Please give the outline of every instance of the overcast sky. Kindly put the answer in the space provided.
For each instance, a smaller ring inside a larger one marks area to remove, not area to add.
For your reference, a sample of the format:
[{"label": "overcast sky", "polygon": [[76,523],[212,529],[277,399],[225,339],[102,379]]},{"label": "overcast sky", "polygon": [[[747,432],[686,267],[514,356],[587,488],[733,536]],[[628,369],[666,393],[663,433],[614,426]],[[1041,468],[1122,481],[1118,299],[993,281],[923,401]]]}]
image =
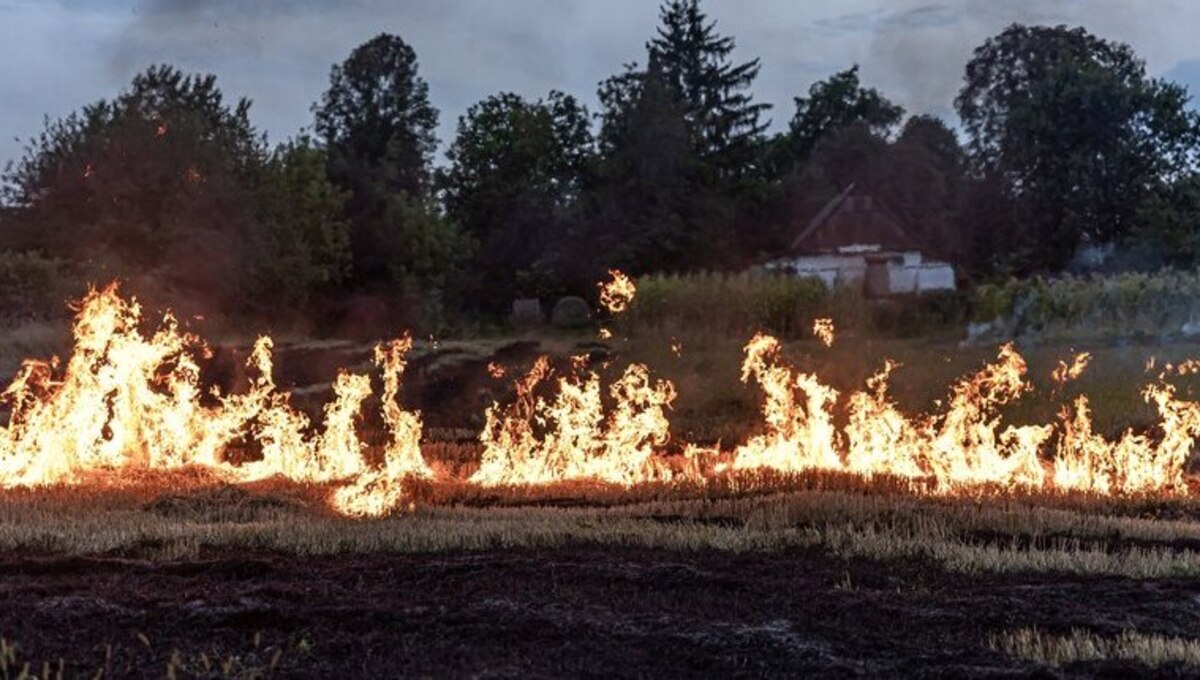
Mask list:
[{"label": "overcast sky", "polygon": [[[397,33],[415,47],[435,105],[441,110],[440,136],[444,143],[451,138],[457,118],[472,103],[494,92],[511,91],[536,98],[555,88],[580,96],[594,111],[596,83],[631,61],[644,61],[644,44],[657,23],[657,0],[351,0],[341,3],[312,0],[0,0],[0,164],[21,154],[21,141],[40,131],[44,115],[56,119],[89,102],[118,93],[139,70],[153,63],[167,62],[191,71],[214,72],[228,97],[251,97],[253,121],[276,142],[311,124],[310,107],[327,85],[329,69],[360,43],[381,32]],[[1100,36],[1129,42],[1147,62],[1150,73],[1174,78],[1200,93],[1200,2],[1192,0],[707,0],[704,5],[722,33],[736,37],[738,59],[762,58],[762,72],[754,88],[758,100],[776,105],[769,115],[778,129],[793,115],[792,98],[831,73],[859,62],[863,79],[914,112],[952,117],[951,102],[973,47],[1011,22],[1081,24]]]}]

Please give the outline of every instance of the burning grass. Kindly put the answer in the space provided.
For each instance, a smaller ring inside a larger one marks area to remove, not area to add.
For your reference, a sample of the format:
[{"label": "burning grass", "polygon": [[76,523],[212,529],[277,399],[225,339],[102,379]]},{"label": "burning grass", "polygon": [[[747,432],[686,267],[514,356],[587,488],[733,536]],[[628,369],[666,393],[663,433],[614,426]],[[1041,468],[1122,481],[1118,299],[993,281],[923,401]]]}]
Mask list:
[{"label": "burning grass", "polygon": [[[845,492],[974,500],[1027,499],[1053,504],[1102,497],[1110,509],[1159,497],[1176,509],[1192,507],[1184,470],[1200,427],[1200,406],[1170,381],[1193,371],[1160,365],[1142,393],[1159,417],[1154,429],[1104,436],[1093,423],[1088,400],[1080,394],[1050,422],[1019,422],[1006,408],[1034,390],[1025,358],[1011,345],[1002,346],[994,360],[951,382],[946,399],[912,415],[890,393],[892,362],[847,394],[791,360],[777,339],[759,333],[745,348],[740,377],[763,393],[759,422],[738,445],[711,446],[672,439],[671,411],[679,391],[642,363],[631,363],[605,386],[602,370],[582,355],[558,369],[543,357],[515,382],[516,398],[489,407],[475,452],[423,445],[422,416],[399,402],[411,339],[404,337],[375,347],[374,374],[342,371],[332,385],[333,398],[323,407],[320,427],[275,383],[271,339],[259,338],[246,363],[247,384],[237,392],[205,387],[200,370],[208,347],[169,316],[149,331],[138,306],[111,287],[90,293],[78,306],[74,350],[65,362],[28,360],[4,395],[11,415],[0,433],[0,483],[9,499],[22,499],[23,489],[49,486],[45,498],[66,493],[104,505],[140,488],[157,492],[149,509],[114,505],[114,531],[85,522],[89,536],[65,540],[74,530],[24,532],[12,521],[7,548],[84,552],[136,549],[142,539],[172,555],[241,544],[293,552],[449,550],[625,541],[645,547],[738,550],[801,545],[822,546],[840,555],[926,559],[956,571],[1072,570],[1141,576],[1193,573],[1191,550],[1122,544],[1116,548],[1074,536],[1016,535],[1008,546],[993,527],[971,533],[946,516],[897,523],[895,512],[866,522],[804,520],[794,525],[730,527],[690,522],[663,527],[654,504],[723,503],[780,492]],[[1049,370],[1056,399],[1084,374],[1089,362],[1082,354]],[[613,314],[627,306],[636,290],[616,271],[601,291]],[[212,507],[192,496],[162,495],[171,484],[189,488],[225,484]],[[409,519],[360,528],[330,515],[373,517],[410,511]],[[577,515],[505,515],[500,506],[554,506]],[[279,488],[296,501],[263,507],[251,490]],[[818,318],[812,327],[826,351],[835,341],[833,323]],[[43,518],[52,524],[74,519],[52,511]],[[670,514],[687,517],[697,508],[689,506]]]}]

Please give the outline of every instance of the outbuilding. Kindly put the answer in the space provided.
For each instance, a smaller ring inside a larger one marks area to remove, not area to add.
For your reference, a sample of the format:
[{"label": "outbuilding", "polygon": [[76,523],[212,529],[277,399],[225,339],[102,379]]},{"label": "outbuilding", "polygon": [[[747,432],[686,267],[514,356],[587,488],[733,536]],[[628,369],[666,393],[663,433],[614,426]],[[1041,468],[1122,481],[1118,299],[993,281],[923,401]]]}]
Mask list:
[{"label": "outbuilding", "polygon": [[865,190],[852,184],[822,208],[793,240],[786,253],[764,264],[766,269],[819,278],[829,287],[861,286],[868,296],[877,297],[954,290],[956,286],[955,269],[950,263],[926,256],[927,249],[896,214]]}]

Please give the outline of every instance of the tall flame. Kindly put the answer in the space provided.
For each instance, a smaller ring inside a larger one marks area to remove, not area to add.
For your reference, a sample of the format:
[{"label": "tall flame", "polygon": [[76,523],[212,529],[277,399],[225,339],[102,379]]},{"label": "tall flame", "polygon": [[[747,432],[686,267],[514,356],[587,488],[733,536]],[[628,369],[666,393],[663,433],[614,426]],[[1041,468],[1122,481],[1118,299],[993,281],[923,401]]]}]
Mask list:
[{"label": "tall flame", "polygon": [[[336,379],[318,427],[275,382],[272,339],[260,336],[246,362],[249,385],[237,394],[203,390],[199,366],[212,353],[168,313],[153,332],[144,332],[141,307],[112,286],[90,291],[77,307],[73,351],[66,362],[27,360],[0,398],[10,411],[8,423],[0,428],[0,488],[81,483],[106,473],[201,466],[234,483],[280,476],[298,482],[336,485],[329,502],[338,513],[357,516],[383,515],[402,504],[406,478],[436,478],[421,452],[422,414],[402,408],[398,399],[413,339],[407,336],[377,346],[372,357],[381,374],[380,415],[388,436],[374,457],[359,432],[374,394],[370,376],[342,371]],[[741,379],[758,384],[764,394],[761,429],[734,450],[728,468],[769,468],[789,472],[817,469],[909,478],[916,488],[949,494],[985,485],[1085,491],[1098,494],[1186,493],[1184,469],[1200,431],[1200,404],[1182,399],[1166,377],[1196,372],[1199,361],[1167,365],[1141,394],[1160,414],[1155,436],[1127,431],[1113,440],[1096,432],[1087,396],[1078,396],[1050,423],[1017,426],[1003,422],[1002,409],[1032,391],[1025,360],[1010,343],[1001,347],[995,360],[952,384],[947,399],[932,414],[906,415],[889,394],[889,380],[898,366],[890,361],[842,402],[839,391],[787,362],[778,339],[759,333],[745,347]],[[516,399],[505,407],[496,402],[485,412],[480,466],[468,481],[482,485],[536,485],[582,480],[626,486],[673,476],[662,455],[670,442],[668,412],[677,394],[671,381],[652,378],[647,366],[633,363],[607,387],[581,356],[560,376],[543,356],[516,383]],[[1051,377],[1059,386],[1080,376],[1091,357],[1085,353],[1059,365]],[[693,464],[688,475],[701,471],[700,458],[716,451],[685,443],[681,448]],[[488,371],[497,378],[505,372],[493,364]]]},{"label": "tall flame", "polygon": [[[188,466],[205,466],[235,482],[279,476],[302,482],[352,481],[364,485],[363,476],[379,474],[367,467],[357,425],[363,405],[372,393],[369,377],[341,372],[333,386],[334,400],[325,406],[323,429],[315,433],[307,416],[290,405],[290,394],[277,390],[273,377],[272,342],[266,337],[259,338],[247,362],[252,381],[246,393],[223,395],[216,391],[205,397],[200,386],[199,359],[210,355],[206,346],[194,336],[181,330],[172,315],[166,315],[157,331],[148,336],[139,329],[143,316],[137,302],[120,297],[115,285],[89,292],[79,305],[73,330],[74,346],[69,362],[28,360],[2,396],[12,412],[7,426],[0,428],[0,487],[80,483],[91,473],[129,469],[163,470]],[[394,483],[408,474],[430,475],[419,452],[420,418],[394,404],[406,353],[412,341],[404,338],[377,349],[376,358],[384,373],[384,421],[390,436],[385,452],[385,477]],[[227,455],[239,441],[254,441],[262,453],[256,460],[234,462]]]},{"label": "tall flame", "polygon": [[606,414],[601,394],[600,378],[596,373],[579,367],[557,380],[552,399],[537,394],[537,388],[553,374],[548,358],[542,356],[516,384],[517,398],[507,409],[495,404],[486,411],[486,422],[480,437],[484,447],[480,466],[470,481],[484,485],[544,484],[570,480],[589,480],[626,485],[657,478],[664,471],[652,460],[656,449],[667,443],[669,425],[665,412],[676,396],[671,382],[652,380],[646,366],[633,363],[608,390],[615,406]]},{"label": "tall flame", "polygon": [[[783,471],[814,469],[842,470],[868,476],[882,474],[932,480],[935,489],[947,493],[988,483],[1007,487],[1053,488],[1101,493],[1185,492],[1183,470],[1195,437],[1200,436],[1200,404],[1177,399],[1173,386],[1163,383],[1148,385],[1143,395],[1159,409],[1163,437],[1157,441],[1129,432],[1112,442],[1095,433],[1085,396],[1061,414],[1058,424],[1005,426],[998,409],[1030,391],[1026,363],[1011,344],[1002,346],[996,361],[954,384],[944,409],[934,414],[910,417],[903,414],[887,394],[888,379],[896,366],[889,362],[868,381],[866,390],[852,393],[847,401],[847,423],[841,431],[832,422],[839,393],[810,374],[799,372],[780,360],[777,340],[760,334],[747,345],[742,380],[754,379],[764,391],[764,433],[755,436],[736,451],[733,468],[767,467]],[[1078,376],[1088,359],[1082,354],[1054,377],[1059,382]],[[1052,451],[1045,451],[1057,428],[1060,434]]]}]

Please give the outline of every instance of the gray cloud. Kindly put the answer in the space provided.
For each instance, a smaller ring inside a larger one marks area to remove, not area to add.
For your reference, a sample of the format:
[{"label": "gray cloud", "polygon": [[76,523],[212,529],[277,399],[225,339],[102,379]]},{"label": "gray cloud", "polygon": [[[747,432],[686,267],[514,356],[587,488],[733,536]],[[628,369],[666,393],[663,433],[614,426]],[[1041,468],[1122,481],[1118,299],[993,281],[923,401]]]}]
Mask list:
[{"label": "gray cloud", "polygon": [[[442,110],[441,138],[452,137],[457,117],[476,100],[503,89],[537,97],[554,88],[573,93],[594,107],[596,83],[630,61],[644,61],[643,46],[654,30],[658,12],[654,0],[523,0],[514,3],[489,0],[348,0],[336,4],[312,0],[150,0],[0,0],[0,163],[20,152],[12,137],[29,137],[39,132],[43,115],[58,117],[100,97],[112,96],[150,63],[168,62],[187,70],[216,73],[228,97],[250,96],[254,121],[278,141],[311,122],[309,108],[326,86],[330,66],[361,42],[384,30],[400,34],[415,47],[435,104]],[[973,47],[1011,22],[1083,24],[1100,35],[1130,42],[1146,58],[1153,73],[1181,74],[1180,79],[1196,83],[1200,51],[1190,35],[1200,23],[1200,4],[1178,0],[1129,3],[1122,0],[864,0],[707,0],[706,7],[722,31],[737,38],[737,59],[762,58],[763,69],[754,90],[758,99],[777,106],[771,114],[778,129],[792,116],[791,98],[831,73],[859,62],[864,80],[914,111],[951,115],[950,105]]]}]

